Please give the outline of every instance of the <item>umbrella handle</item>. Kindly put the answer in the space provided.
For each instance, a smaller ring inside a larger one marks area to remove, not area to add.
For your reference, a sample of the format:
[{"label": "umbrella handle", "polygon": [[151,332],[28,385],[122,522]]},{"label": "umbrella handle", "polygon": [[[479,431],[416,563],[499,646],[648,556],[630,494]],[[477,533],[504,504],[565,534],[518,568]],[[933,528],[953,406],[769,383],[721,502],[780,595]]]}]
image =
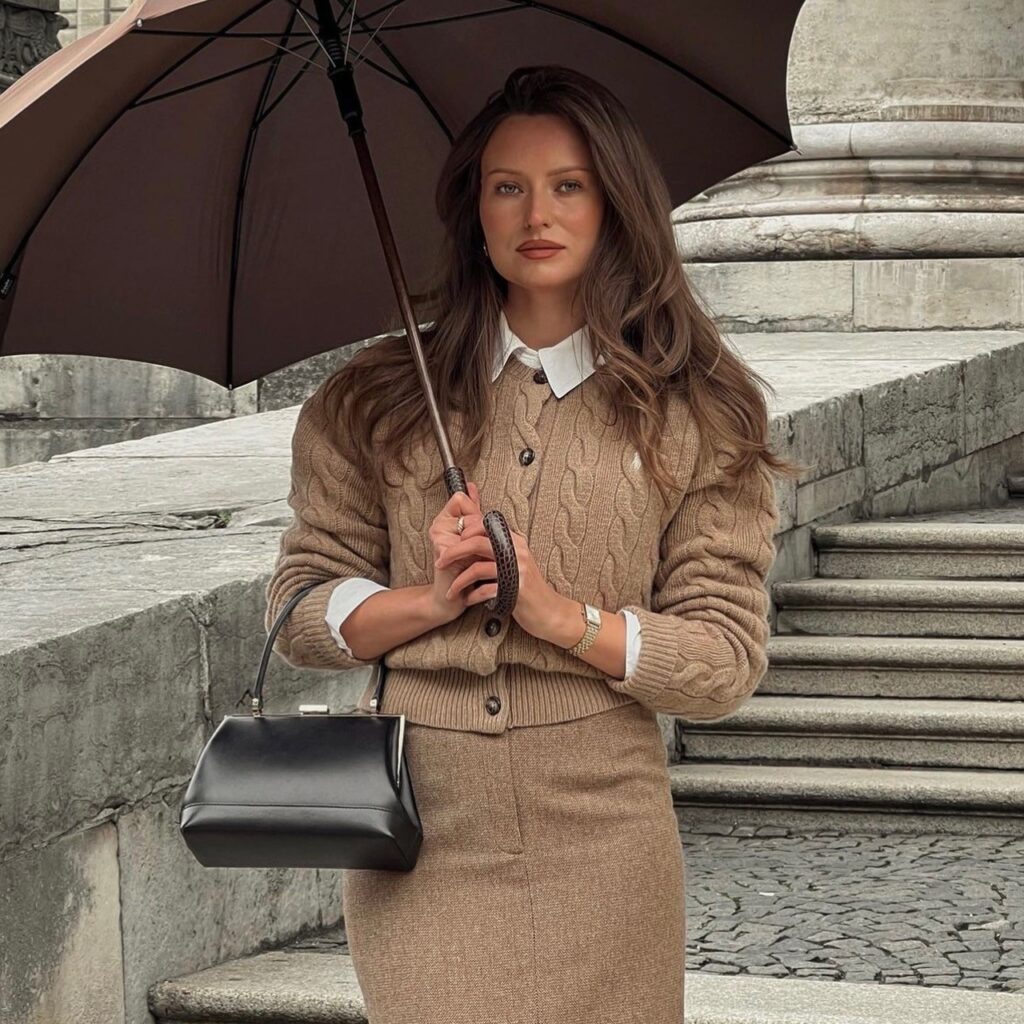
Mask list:
[{"label": "umbrella handle", "polygon": [[[497,570],[498,591],[496,596],[485,602],[486,608],[499,616],[507,615],[515,606],[518,597],[519,583],[518,561],[508,525],[502,513],[494,508],[483,516],[483,524],[493,548]],[[450,498],[456,492],[469,493],[464,473],[460,467],[447,466],[443,474]]]}]

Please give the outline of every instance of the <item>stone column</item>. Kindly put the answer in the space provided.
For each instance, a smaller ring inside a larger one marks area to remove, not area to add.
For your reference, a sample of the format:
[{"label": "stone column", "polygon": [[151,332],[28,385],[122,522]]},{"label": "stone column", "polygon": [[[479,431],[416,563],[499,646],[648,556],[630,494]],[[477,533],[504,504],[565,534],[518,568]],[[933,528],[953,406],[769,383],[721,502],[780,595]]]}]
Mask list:
[{"label": "stone column", "polygon": [[680,248],[686,260],[704,262],[1020,256],[1024,247],[1024,0],[897,0],[808,0],[797,22],[789,61],[788,98],[794,137],[798,150],[744,171],[711,188],[676,212]]},{"label": "stone column", "polygon": [[70,22],[58,13],[60,0],[0,0],[0,92],[31,68],[60,48],[58,33],[68,28]]}]

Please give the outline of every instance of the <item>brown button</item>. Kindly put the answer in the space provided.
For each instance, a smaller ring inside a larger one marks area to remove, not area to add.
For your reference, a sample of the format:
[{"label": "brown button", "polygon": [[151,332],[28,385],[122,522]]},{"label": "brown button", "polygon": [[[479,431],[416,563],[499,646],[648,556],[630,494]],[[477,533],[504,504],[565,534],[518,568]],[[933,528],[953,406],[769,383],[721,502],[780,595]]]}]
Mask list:
[{"label": "brown button", "polygon": [[489,696],[485,702],[485,708],[488,714],[495,715],[501,710],[501,702],[499,698],[495,696]]},{"label": "brown button", "polygon": [[525,448],[520,452],[519,459],[520,463],[524,466],[530,465],[534,459],[535,452],[530,448]]},{"label": "brown button", "polygon": [[540,384],[547,383],[547,377],[545,372],[543,369],[539,369],[534,372],[533,378],[534,382]]},{"label": "brown button", "polygon": [[487,620],[484,628],[488,636],[495,636],[501,631],[501,621],[497,618],[492,618]]}]

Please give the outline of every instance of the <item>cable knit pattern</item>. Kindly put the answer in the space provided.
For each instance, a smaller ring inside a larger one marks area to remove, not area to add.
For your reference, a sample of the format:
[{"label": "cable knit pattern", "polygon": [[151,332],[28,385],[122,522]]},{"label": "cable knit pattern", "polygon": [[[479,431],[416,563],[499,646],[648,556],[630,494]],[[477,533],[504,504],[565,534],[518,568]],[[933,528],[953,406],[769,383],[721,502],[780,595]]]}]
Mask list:
[{"label": "cable knit pattern", "polygon": [[[479,486],[483,510],[500,509],[512,528],[526,535],[538,565],[555,591],[613,613],[625,609],[638,615],[642,639],[637,669],[625,680],[609,676],[575,656],[524,631],[508,614],[493,637],[484,628],[494,616],[481,604],[469,607],[459,618],[388,651],[382,710],[422,724],[492,733],[511,727],[570,720],[633,701],[694,721],[720,717],[736,709],[754,690],[767,668],[767,574],[775,558],[774,535],[779,518],[772,477],[761,464],[736,484],[725,486],[720,471],[728,454],[702,451],[685,399],[673,395],[661,449],[685,490],[667,508],[647,476],[619,418],[617,424],[592,377],[558,399],[519,359],[509,359],[493,386],[494,414],[477,465],[461,467]],[[433,574],[428,525],[448,499],[443,481],[426,486],[441,464],[432,434],[409,452],[411,474],[392,462],[387,476],[402,483],[382,495],[344,459],[332,437],[320,388],[302,405],[293,436],[290,503],[296,518],[283,534],[278,561],[267,587],[267,628],[292,594],[307,581],[324,580],[291,611],[274,647],[292,665],[340,669],[367,665],[338,646],[323,619],[331,592],[344,579],[360,576],[393,588],[430,583]],[[448,423],[453,446],[462,438],[458,415]],[[486,711],[490,696],[501,701],[497,715]],[[534,459],[523,465],[518,456],[528,447]],[[368,708],[369,684],[359,703]]]}]

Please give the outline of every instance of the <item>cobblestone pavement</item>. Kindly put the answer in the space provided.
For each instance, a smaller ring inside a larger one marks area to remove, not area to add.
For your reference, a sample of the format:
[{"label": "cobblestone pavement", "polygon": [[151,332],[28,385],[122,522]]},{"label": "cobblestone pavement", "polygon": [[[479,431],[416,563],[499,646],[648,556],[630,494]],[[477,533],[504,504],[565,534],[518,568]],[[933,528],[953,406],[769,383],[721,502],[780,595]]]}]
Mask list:
[{"label": "cobblestone pavement", "polygon": [[772,827],[707,827],[684,829],[681,833],[686,871],[687,969],[705,972],[1018,991],[1024,996],[1024,838],[934,835],[874,834],[831,831],[804,832]]},{"label": "cobblestone pavement", "polygon": [[[1024,838],[970,837],[935,834],[875,834],[829,831],[808,832],[771,827],[705,827],[681,830],[686,875],[687,971],[952,987],[1020,992],[1024,1011]],[[289,944],[288,948],[348,953],[343,926],[326,934]]]}]

